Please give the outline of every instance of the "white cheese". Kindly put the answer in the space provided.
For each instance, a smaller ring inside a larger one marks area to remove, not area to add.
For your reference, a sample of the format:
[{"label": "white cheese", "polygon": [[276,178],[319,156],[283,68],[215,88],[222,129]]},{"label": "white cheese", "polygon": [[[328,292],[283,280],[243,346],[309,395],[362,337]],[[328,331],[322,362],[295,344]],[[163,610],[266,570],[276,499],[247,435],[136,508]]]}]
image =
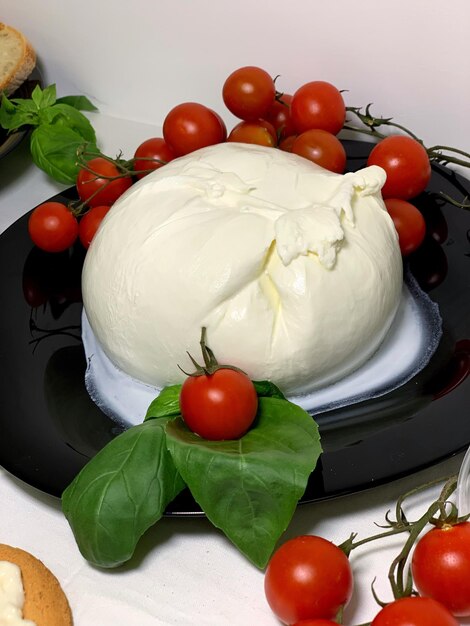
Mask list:
[{"label": "white cheese", "polygon": [[226,142],[191,154],[167,164],[135,185],[110,209],[87,254],[83,272],[83,292],[85,309],[93,331],[108,357],[122,370],[136,379],[157,386],[176,383],[184,377],[179,367],[192,371],[187,350],[198,360],[201,327],[206,326],[208,342],[221,363],[231,363],[245,370],[254,379],[270,379],[288,393],[318,387],[336,380],[357,368],[374,353],[389,329],[399,303],[402,283],[402,265],[396,231],[379,194],[386,177],[381,168],[372,167],[342,176],[327,171],[298,156],[274,149]]},{"label": "white cheese", "polygon": [[0,561],[0,626],[36,626],[35,622],[23,619],[22,613],[24,602],[24,592],[21,575],[21,570],[16,564],[6,561]]}]

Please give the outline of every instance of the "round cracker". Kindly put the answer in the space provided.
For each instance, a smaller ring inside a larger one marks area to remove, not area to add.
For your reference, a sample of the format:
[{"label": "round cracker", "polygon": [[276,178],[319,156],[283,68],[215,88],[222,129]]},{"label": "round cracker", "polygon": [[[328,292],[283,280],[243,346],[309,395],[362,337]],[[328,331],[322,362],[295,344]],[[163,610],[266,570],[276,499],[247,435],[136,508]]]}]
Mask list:
[{"label": "round cracker", "polygon": [[25,596],[25,601],[23,611],[23,617],[35,622],[37,626],[72,626],[73,622],[69,603],[57,579],[43,563],[31,554],[19,548],[12,547],[4,544],[0,544],[0,561],[7,561],[18,565],[21,571]]}]

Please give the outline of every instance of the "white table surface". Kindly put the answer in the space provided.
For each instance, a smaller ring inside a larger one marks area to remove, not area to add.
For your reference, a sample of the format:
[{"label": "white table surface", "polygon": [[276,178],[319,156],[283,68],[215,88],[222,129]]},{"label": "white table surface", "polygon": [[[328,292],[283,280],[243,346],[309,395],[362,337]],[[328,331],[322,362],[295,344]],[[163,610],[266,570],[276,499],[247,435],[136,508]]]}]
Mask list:
[{"label": "white table surface", "polygon": [[[0,521],[0,541],[28,550],[42,560],[58,577],[68,597],[73,612],[75,626],[129,626],[186,625],[275,626],[279,623],[266,604],[263,588],[263,573],[250,564],[206,519],[163,519],[143,537],[131,562],[119,570],[100,570],[91,566],[81,557],[68,524],[61,512],[60,501],[26,485],[0,468],[0,500],[3,506]],[[387,510],[393,507],[397,497],[411,488],[441,476],[445,477],[458,471],[463,455],[458,456],[413,475],[364,492],[298,508],[284,539],[301,534],[318,534],[339,544],[355,531],[361,538],[377,532],[374,522],[381,523]],[[32,164],[29,158],[27,140],[21,146],[0,162],[0,233],[17,218],[61,189]],[[356,584],[353,598],[345,613],[344,624],[361,624],[372,619],[378,608],[370,592],[370,584],[376,577],[376,590],[382,599],[391,599],[387,576],[388,565],[401,548],[403,539],[399,536],[382,542],[375,542],[353,552],[351,558]],[[91,118],[105,152],[112,154],[121,149],[128,157],[142,140],[159,133],[159,128],[92,113]],[[409,510],[411,515],[421,513],[438,494],[438,488],[432,488],[412,499]],[[460,624],[470,624],[469,618]]]}]

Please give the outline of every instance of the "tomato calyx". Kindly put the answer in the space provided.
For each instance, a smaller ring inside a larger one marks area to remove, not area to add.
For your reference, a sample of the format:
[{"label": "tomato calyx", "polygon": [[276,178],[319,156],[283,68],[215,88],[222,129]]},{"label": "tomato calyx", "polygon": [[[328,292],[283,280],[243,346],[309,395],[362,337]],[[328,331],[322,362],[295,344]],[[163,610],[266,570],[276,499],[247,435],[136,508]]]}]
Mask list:
[{"label": "tomato calyx", "polygon": [[200,345],[204,363],[204,365],[200,365],[189,352],[187,352],[188,356],[195,367],[195,371],[191,373],[186,372],[185,370],[178,365],[178,367],[185,375],[190,377],[207,376],[211,376],[217,371],[223,369],[227,369],[239,372],[246,375],[244,371],[237,367],[232,365],[223,364],[219,364],[213,352],[206,342],[206,328],[202,326],[201,333]]}]

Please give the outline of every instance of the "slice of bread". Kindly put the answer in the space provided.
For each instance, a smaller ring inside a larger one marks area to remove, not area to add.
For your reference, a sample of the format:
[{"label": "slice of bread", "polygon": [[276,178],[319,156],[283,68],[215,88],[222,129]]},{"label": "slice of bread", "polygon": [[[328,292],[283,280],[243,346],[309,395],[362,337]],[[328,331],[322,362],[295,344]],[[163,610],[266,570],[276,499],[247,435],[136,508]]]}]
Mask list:
[{"label": "slice of bread", "polygon": [[72,626],[72,616],[68,601],[57,579],[47,567],[38,559],[26,551],[0,543],[0,561],[6,561],[18,565],[21,571],[25,598],[23,610],[23,617],[33,621],[38,626]]},{"label": "slice of bread", "polygon": [[36,55],[34,50],[22,33],[0,22],[0,94],[3,90],[8,96],[12,93],[24,82],[34,69],[36,62]]}]

